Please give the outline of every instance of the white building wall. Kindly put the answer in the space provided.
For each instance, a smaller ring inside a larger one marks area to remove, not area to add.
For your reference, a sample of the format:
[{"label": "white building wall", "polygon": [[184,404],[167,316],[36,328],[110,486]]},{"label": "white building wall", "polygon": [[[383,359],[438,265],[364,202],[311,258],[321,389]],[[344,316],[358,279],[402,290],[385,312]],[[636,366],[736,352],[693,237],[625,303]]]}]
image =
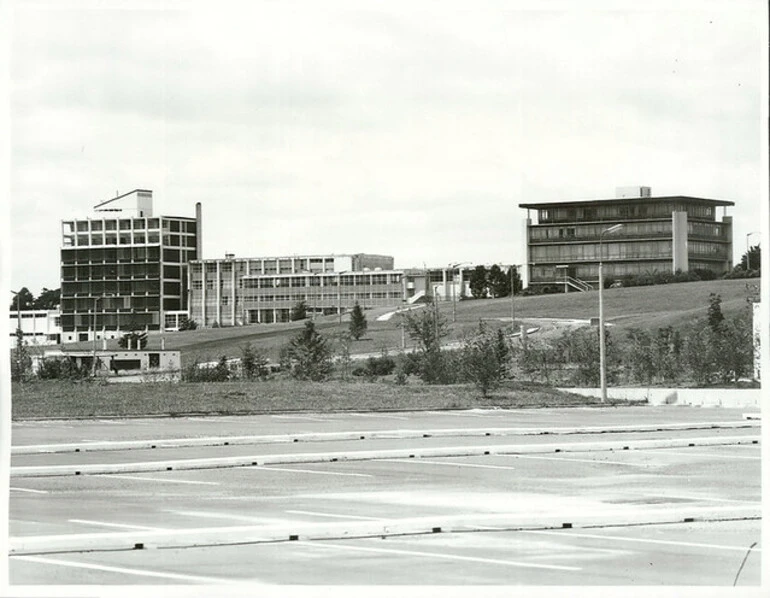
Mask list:
[{"label": "white building wall", "polygon": [[11,349],[16,347],[16,331],[20,326],[24,335],[24,339],[27,345],[34,346],[54,345],[60,343],[62,330],[59,324],[60,312],[56,310],[24,310],[20,312],[11,310],[9,322],[10,343]]}]

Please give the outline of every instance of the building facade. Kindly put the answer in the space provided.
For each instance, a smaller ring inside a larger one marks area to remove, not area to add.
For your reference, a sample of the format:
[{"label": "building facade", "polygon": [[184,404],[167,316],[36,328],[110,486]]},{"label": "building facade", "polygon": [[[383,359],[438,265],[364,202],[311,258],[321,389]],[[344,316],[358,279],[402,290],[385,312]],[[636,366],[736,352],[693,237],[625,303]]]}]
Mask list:
[{"label": "building facade", "polygon": [[228,254],[224,259],[195,260],[189,266],[189,317],[201,326],[227,326],[290,321],[292,309],[299,303],[305,302],[309,314],[341,314],[351,309],[357,301],[364,308],[400,303],[404,296],[404,276],[402,271],[393,269],[394,258],[388,256],[358,253],[360,254],[240,258]]},{"label": "building facade", "polygon": [[59,310],[22,310],[10,312],[10,347],[15,349],[17,340],[16,331],[22,329],[24,341],[27,345],[36,346],[54,345],[61,343],[61,335],[60,314]]},{"label": "building facade", "polygon": [[61,272],[61,339],[64,343],[102,338],[115,338],[123,331],[137,329],[149,331],[173,328],[181,314],[186,314],[188,293],[187,263],[199,257],[201,248],[201,205],[196,204],[196,217],[153,216],[152,191],[138,189],[95,205],[92,218],[62,221]]},{"label": "building facade", "polygon": [[734,202],[685,196],[651,197],[648,188],[642,187],[638,196],[615,199],[550,203],[520,204],[527,212],[526,229],[527,251],[527,283],[531,287],[586,288],[586,283],[594,288],[598,285],[599,263],[603,263],[605,280],[656,272],[685,272],[695,269],[709,270],[720,276],[732,268],[732,218],[726,215],[726,210]]}]

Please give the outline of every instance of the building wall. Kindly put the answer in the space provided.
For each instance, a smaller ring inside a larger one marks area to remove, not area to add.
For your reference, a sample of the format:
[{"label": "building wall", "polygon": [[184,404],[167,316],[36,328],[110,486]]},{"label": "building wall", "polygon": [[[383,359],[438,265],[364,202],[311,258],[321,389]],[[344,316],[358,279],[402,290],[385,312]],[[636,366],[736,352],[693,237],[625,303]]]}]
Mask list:
[{"label": "building wall", "polygon": [[[197,258],[198,220],[184,217],[125,217],[120,208],[108,208],[113,204],[108,202],[99,209],[97,218],[62,221],[61,276],[61,309],[62,343],[99,338],[115,338],[122,331],[133,329],[160,330],[165,322],[164,312],[185,310],[187,306],[187,262]],[[143,212],[152,211],[145,198],[136,201]]]},{"label": "building wall", "polygon": [[21,312],[15,311],[10,311],[10,348],[16,348],[16,330],[20,327],[23,333],[25,343],[31,346],[57,345],[61,341],[60,310],[22,310]]},{"label": "building wall", "polygon": [[[520,207],[536,210],[537,222],[527,219],[527,277],[530,285],[555,285],[567,275],[596,285],[598,281],[598,263],[603,260],[605,278],[610,279],[655,272],[687,271],[693,268],[709,269],[720,275],[729,270],[732,254],[732,222],[728,216],[716,221],[716,208],[733,203],[680,196],[668,198],[641,198],[555,204],[524,204]],[[624,224],[623,228],[611,234],[601,233],[616,224]]]}]

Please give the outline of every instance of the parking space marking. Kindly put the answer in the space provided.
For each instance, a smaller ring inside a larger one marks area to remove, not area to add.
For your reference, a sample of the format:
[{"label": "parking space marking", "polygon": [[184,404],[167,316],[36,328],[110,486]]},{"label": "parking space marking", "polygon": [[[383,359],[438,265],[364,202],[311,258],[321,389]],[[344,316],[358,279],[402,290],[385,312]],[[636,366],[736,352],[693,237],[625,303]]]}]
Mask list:
[{"label": "parking space marking", "polygon": [[350,519],[365,520],[379,520],[380,518],[362,516],[348,515],[343,515],[327,513],[322,513],[309,511],[295,510],[287,510],[284,512],[291,514],[309,515],[314,516],[334,518]]},{"label": "parking space marking", "polygon": [[381,419],[388,419],[409,420],[410,418],[404,416],[386,415],[375,413],[350,413],[349,416],[354,417],[365,417]]},{"label": "parking space marking", "polygon": [[208,512],[204,511],[191,511],[183,510],[167,509],[166,512],[187,517],[194,517],[214,519],[226,519],[238,521],[245,521],[251,523],[266,523],[264,522],[274,523],[275,519],[255,517],[242,515],[239,515],[232,513]]},{"label": "parking space marking", "polygon": [[267,466],[254,466],[247,469],[251,470],[274,471],[284,472],[303,473],[325,475],[348,476],[361,477],[374,477],[374,475],[370,474],[336,472],[332,472],[317,470],[282,468]]},{"label": "parking space marking", "polygon": [[595,464],[610,464],[645,468],[650,466],[648,464],[640,463],[630,463],[621,461],[599,460],[564,457],[553,457],[529,455],[503,455],[506,457],[512,456],[516,458],[526,459],[545,460],[586,463]]},{"label": "parking space marking", "polygon": [[460,467],[491,469],[514,470],[518,468],[507,466],[502,466],[466,463],[436,461],[421,459],[383,459],[380,461],[398,463],[416,463],[430,465],[446,465]]},{"label": "parking space marking", "polygon": [[[209,584],[226,584],[241,583],[241,582],[225,579],[182,574],[117,567],[70,561],[45,557],[32,556],[12,555],[10,558],[18,560],[48,565],[56,565],[68,567],[94,570],[112,573],[116,573],[155,578],[160,578]],[[257,580],[249,579],[248,583],[261,583]]]},{"label": "parking space marking", "polygon": [[[654,496],[658,497],[658,496],[667,498],[702,501],[735,503],[758,505],[762,504],[761,499],[757,500],[752,500],[732,499],[711,497],[707,496],[687,495],[655,492]],[[630,494],[640,496],[649,496],[649,494],[644,492],[625,491],[621,490],[619,494]]]},{"label": "parking space marking", "polygon": [[106,477],[111,478],[135,480],[156,482],[165,483],[187,484],[196,485],[212,485],[219,486],[220,482],[194,481],[189,480],[167,479],[157,478],[141,476],[137,476],[121,474],[96,474],[96,477]]},{"label": "parking space marking", "polygon": [[711,453],[700,453],[671,449],[663,447],[659,449],[634,449],[634,452],[646,452],[644,453],[654,452],[660,454],[662,450],[667,454],[693,456],[700,457],[737,459],[746,460],[761,460],[761,456],[730,455],[717,452]]},{"label": "parking space marking", "polygon": [[279,419],[287,419],[308,421],[323,422],[329,421],[329,419],[315,417],[309,416],[287,415],[271,415],[272,418]]},{"label": "parking space marking", "polygon": [[547,569],[567,571],[578,571],[583,569],[581,567],[552,565],[495,559],[490,559],[478,557],[473,557],[444,553],[416,551],[399,549],[379,548],[360,546],[355,546],[336,544],[329,544],[314,541],[300,543],[307,546],[315,546],[332,549],[400,555],[407,556],[479,563],[490,564],[528,568]]},{"label": "parking space marking", "polygon": [[167,531],[167,528],[163,528],[147,526],[125,524],[79,519],[69,519],[68,522],[73,523],[78,523],[88,525],[93,525],[103,527],[150,531]]},{"label": "parking space marking", "polygon": [[30,493],[39,494],[46,494],[50,493],[48,491],[31,489],[14,487],[9,487],[9,491],[13,491]]},{"label": "parking space marking", "polygon": [[[519,530],[519,533],[546,535],[553,535],[565,537],[576,537],[605,540],[613,540],[631,542],[677,546],[701,548],[727,550],[746,552],[747,546],[734,546],[664,540],[637,538],[621,536],[579,533],[567,531],[562,532],[558,531],[534,530]],[[762,551],[756,547],[755,551]]]}]

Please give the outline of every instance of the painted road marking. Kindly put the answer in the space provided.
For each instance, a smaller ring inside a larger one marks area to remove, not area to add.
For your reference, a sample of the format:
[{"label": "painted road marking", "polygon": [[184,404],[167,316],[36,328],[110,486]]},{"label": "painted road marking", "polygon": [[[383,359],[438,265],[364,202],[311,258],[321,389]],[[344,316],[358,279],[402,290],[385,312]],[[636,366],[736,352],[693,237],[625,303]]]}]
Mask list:
[{"label": "painted road marking", "polygon": [[156,482],[184,484],[201,485],[220,485],[220,482],[195,481],[171,479],[162,479],[150,477],[138,476],[119,474],[96,474],[96,477],[105,477],[121,479],[125,479]]},{"label": "painted road marking", "polygon": [[628,491],[618,491],[622,494],[632,494],[632,495],[649,497],[649,496],[679,499],[703,501],[721,502],[761,505],[761,500],[749,500],[733,499],[710,497],[706,496],[688,495],[661,493],[656,493],[652,495],[647,493]]},{"label": "painted road marking", "polygon": [[326,475],[348,476],[361,477],[375,477],[371,474],[369,474],[334,472],[315,470],[301,469],[283,468],[263,466],[255,466],[248,468],[251,470],[274,471],[284,472],[303,473]]},{"label": "painted road marking", "polygon": [[49,491],[31,489],[14,487],[10,487],[9,490],[14,491],[31,493],[40,494],[47,494],[48,492]]},{"label": "painted road marking", "polygon": [[[182,574],[116,567],[56,559],[45,557],[13,555],[9,558],[47,565],[57,565],[61,566],[94,570],[115,573],[156,578],[161,578],[211,584],[223,584],[242,583],[225,579]],[[258,580],[248,579],[249,583],[259,582]]]},{"label": "painted road marking", "polygon": [[663,447],[659,449],[634,449],[635,452],[654,452],[660,454],[662,450],[667,454],[714,458],[719,459],[725,458],[732,459],[757,460],[761,460],[761,456],[754,457],[752,456],[723,454],[715,451],[714,453],[700,453],[676,450],[672,448]]},{"label": "painted road marking", "polygon": [[300,542],[307,546],[315,546],[340,550],[371,552],[383,554],[392,554],[419,557],[482,563],[531,568],[563,570],[564,571],[578,571],[583,569],[579,567],[551,565],[494,559],[490,559],[457,555],[446,553],[427,552],[398,549],[375,548],[371,547],[339,545],[322,543],[313,541],[315,542]]},{"label": "painted road marking", "polygon": [[89,520],[75,519],[69,519],[68,522],[73,523],[77,523],[96,526],[117,528],[150,531],[167,531],[167,528],[161,528],[157,527],[122,524]]},{"label": "painted road marking", "polygon": [[329,419],[310,417],[312,416],[306,416],[284,415],[271,415],[272,418],[279,419],[295,419],[307,421],[325,422]]},{"label": "painted road marking", "polygon": [[325,513],[314,512],[310,511],[292,510],[287,510],[286,513],[295,514],[316,516],[323,517],[338,518],[347,519],[370,520],[380,520],[380,518],[361,516],[348,515],[344,515]]},{"label": "painted road marking", "polygon": [[529,455],[495,455],[498,456],[513,457],[525,459],[547,460],[571,462],[577,462],[595,464],[611,464],[635,467],[641,467],[645,468],[650,466],[648,464],[640,463],[631,463],[619,461],[584,459],[574,458],[537,456]]},{"label": "painted road marking", "polygon": [[447,465],[459,467],[481,468],[490,469],[515,470],[516,468],[509,466],[501,466],[465,463],[450,462],[434,461],[422,459],[384,459],[381,461],[397,463],[416,463],[434,465]]},{"label": "painted road marking", "polygon": [[273,523],[276,521],[275,519],[255,517],[234,514],[232,513],[225,513],[198,511],[191,511],[168,509],[165,512],[188,517],[193,517],[217,519],[228,519],[240,521],[246,521],[252,523],[262,523],[266,522]]},{"label": "painted road marking", "polygon": [[[701,548],[728,550],[744,552],[748,549],[744,546],[734,546],[687,542],[663,540],[636,538],[621,536],[578,533],[538,530],[519,530],[520,533],[548,535],[555,535],[565,537],[578,537],[605,540],[614,540],[632,542],[679,546]],[[755,551],[762,551],[758,547]]]},{"label": "painted road marking", "polygon": [[386,415],[379,414],[375,413],[370,414],[360,413],[352,413],[350,414],[346,414],[352,417],[364,417],[388,419],[409,420],[410,418],[402,416]]}]

